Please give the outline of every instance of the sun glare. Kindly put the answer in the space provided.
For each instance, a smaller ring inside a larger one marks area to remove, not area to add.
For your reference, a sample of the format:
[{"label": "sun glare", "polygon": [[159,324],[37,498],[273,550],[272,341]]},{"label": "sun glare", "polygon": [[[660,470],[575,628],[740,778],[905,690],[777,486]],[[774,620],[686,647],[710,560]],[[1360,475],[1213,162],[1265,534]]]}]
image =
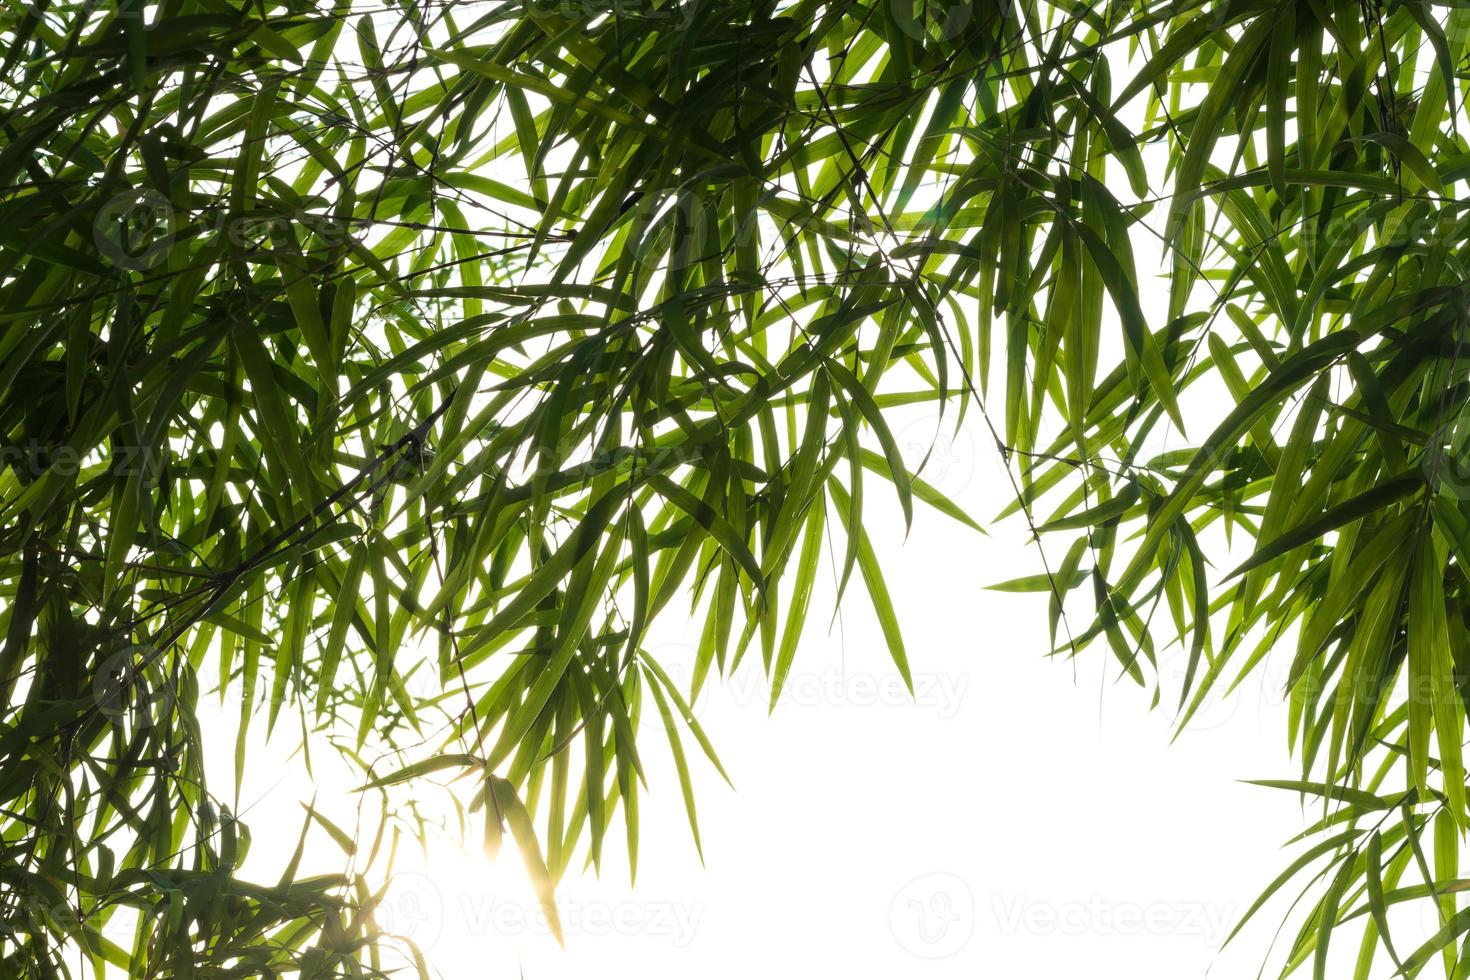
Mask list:
[{"label": "sun glare", "polygon": [[400,852],[377,918],[382,928],[412,942],[447,977],[475,976],[479,968],[511,959],[527,944],[556,946],[552,931],[514,846],[507,846],[494,860],[474,845],[464,846],[448,836],[431,838],[423,851],[413,846]]}]

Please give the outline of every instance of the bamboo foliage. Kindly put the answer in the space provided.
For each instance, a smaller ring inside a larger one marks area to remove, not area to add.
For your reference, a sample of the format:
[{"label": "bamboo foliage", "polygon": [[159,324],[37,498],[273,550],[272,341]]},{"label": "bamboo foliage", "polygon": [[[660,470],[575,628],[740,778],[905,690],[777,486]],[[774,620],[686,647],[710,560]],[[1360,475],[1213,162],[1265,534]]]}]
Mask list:
[{"label": "bamboo foliage", "polygon": [[[844,597],[867,594],[898,674],[910,679],[902,626],[862,522],[873,493],[979,525],[905,464],[886,420],[898,406],[932,401],[952,424],[986,425],[1015,477],[1014,513],[1038,534],[1044,571],[997,587],[1042,594],[1059,654],[1092,647],[1189,714],[1279,660],[1301,777],[1271,782],[1321,809],[1302,852],[1262,899],[1289,885],[1309,896],[1280,966],[1326,976],[1332,938],[1361,936],[1357,968],[1470,975],[1470,913],[1456,900],[1467,811],[1462,743],[1470,687],[1466,563],[1470,555],[1465,182],[1470,9],[1419,2],[924,3],[452,2],[371,5],[199,0],[64,5],[38,0],[6,7],[0,80],[0,627],[1,973],[39,978],[115,968],[134,976],[372,975],[382,970],[375,893],[362,871],[259,885],[238,876],[249,838],[225,788],[206,781],[201,677],[237,698],[236,779],[261,732],[287,726],[357,762],[371,794],[460,777],[494,850],[509,831],[554,919],[553,884],[619,832],[635,867],[648,712],[666,734],[698,847],[691,766],[723,767],[689,707],[701,684],[758,658],[779,700],[829,547]],[[692,607],[703,636],[683,686],[643,646],[650,622]],[[1443,928],[1425,941],[1393,943],[1388,913],[1408,901],[1433,903]],[[102,934],[123,909],[137,921],[130,949]],[[1163,659],[1185,663],[1183,690],[1161,689]],[[348,852],[368,844],[307,810]]]}]

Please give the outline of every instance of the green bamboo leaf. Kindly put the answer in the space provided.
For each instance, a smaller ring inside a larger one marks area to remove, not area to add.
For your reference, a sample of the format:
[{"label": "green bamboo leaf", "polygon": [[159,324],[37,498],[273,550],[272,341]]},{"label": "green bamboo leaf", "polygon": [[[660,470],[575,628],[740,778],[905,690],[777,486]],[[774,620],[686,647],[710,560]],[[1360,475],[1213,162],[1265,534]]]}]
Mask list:
[{"label": "green bamboo leaf", "polygon": [[1227,936],[1222,946],[1228,945],[1255,914],[1281,887],[1314,861],[1359,837],[1364,832],[1358,829],[1350,829],[1317,843],[1295,859],[1288,867],[1275,878],[1252,904]]},{"label": "green bamboo leaf", "polygon": [[1055,589],[1064,593],[1080,585],[1090,578],[1090,570],[1076,569],[1068,576],[1040,574],[1023,576],[1003,582],[985,586],[988,590],[1004,592],[1021,593],[1038,592],[1050,594]]},{"label": "green bamboo leaf", "polygon": [[537,841],[531,816],[509,782],[498,777],[490,776],[488,793],[493,794],[493,808],[504,816],[514,838],[536,893],[539,904],[550,928],[559,945],[566,945],[554,895],[554,886]]},{"label": "green bamboo leaf", "polygon": [[746,542],[714,508],[662,474],[650,472],[644,477],[664,498],[681,509],[701,525],[729,556],[743,568],[757,589],[764,591],[765,585],[760,566],[752,555]]},{"label": "green bamboo leaf", "polygon": [[693,787],[682,745],[675,727],[673,716],[666,699],[656,682],[648,685],[659,710],[666,731],[677,772],[693,839],[701,861],[704,860],[698,825]]},{"label": "green bamboo leaf", "polygon": [[767,665],[773,687],[768,709],[773,711],[795,657],[797,647],[804,627],[822,548],[826,506],[824,497],[818,496],[811,504],[808,514],[795,576],[793,592],[785,626],[773,666]]},{"label": "green bamboo leaf", "polygon": [[835,479],[828,479],[828,492],[839,517],[843,520],[845,533],[859,536],[858,563],[891,657],[911,694],[913,687],[908,661],[896,613],[892,605],[880,567],[866,533],[861,527],[848,527],[845,516],[849,502],[846,492]]},{"label": "green bamboo leaf", "polygon": [[1365,881],[1372,917],[1384,945],[1396,967],[1402,972],[1403,965],[1393,945],[1387,919],[1386,905],[1384,898],[1382,876],[1383,861],[1382,856],[1382,837],[1377,830],[1370,837],[1364,850],[1365,870]]},{"label": "green bamboo leaf", "polygon": [[912,525],[912,489],[900,450],[870,392],[851,372],[837,362],[828,362],[825,366],[826,373],[846,390],[853,403],[862,414],[878,438],[888,465],[889,475],[897,491],[907,527]]},{"label": "green bamboo leaf", "polygon": [[1297,548],[1312,542],[1350,522],[1387,509],[1404,498],[1422,490],[1424,483],[1419,473],[1415,471],[1393,477],[1330,508],[1313,520],[1286,530],[1278,537],[1258,547],[1251,557],[1227,575],[1227,579],[1241,575]]},{"label": "green bamboo leaf", "polygon": [[516,627],[534,607],[549,595],[583,557],[596,546],[608,524],[614,508],[622,502],[622,495],[617,491],[609,491],[592,505],[575,530],[546,561],[539,566],[513,598],[498,610],[493,618],[474,633],[468,642],[461,647],[460,656],[466,657],[497,639],[505,632]]},{"label": "green bamboo leaf", "polygon": [[461,753],[450,753],[436,756],[410,764],[383,776],[377,777],[357,788],[358,792],[393,785],[447,769],[472,769],[480,767],[484,764],[473,756]]}]

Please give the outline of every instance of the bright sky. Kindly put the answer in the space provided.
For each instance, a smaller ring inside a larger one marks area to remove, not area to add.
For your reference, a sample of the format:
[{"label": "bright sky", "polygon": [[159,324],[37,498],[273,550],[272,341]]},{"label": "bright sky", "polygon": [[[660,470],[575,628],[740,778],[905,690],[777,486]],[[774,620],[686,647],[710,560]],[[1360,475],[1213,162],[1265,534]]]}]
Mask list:
[{"label": "bright sky", "polygon": [[[468,786],[422,794],[425,816],[449,826],[430,835],[426,854],[405,837],[379,922],[419,944],[437,975],[452,979],[524,975],[531,980],[586,977],[701,978],[836,976],[847,978],[1127,978],[1133,980],[1255,976],[1285,905],[1275,904],[1222,953],[1224,935],[1286,861],[1278,847],[1310,822],[1291,794],[1243,784],[1243,778],[1291,778],[1298,765],[1286,755],[1282,664],[1271,659],[1228,700],[1207,706],[1174,744],[1172,702],[1150,710],[1150,692],[1114,680],[1116,664],[1100,645],[1075,662],[1049,658],[1045,598],[984,591],[986,585],[1042,570],[1018,519],[997,525],[988,538],[921,507],[906,538],[896,501],[874,478],[864,515],[902,622],[916,686],[912,699],[901,687],[861,585],[855,582],[829,631],[834,573],[820,581],[805,642],[775,715],[767,716],[769,688],[753,655],[734,679],[711,678],[694,709],[737,787],[729,789],[686,736],[704,844],[703,866],[690,836],[675,770],[651,709],[638,742],[647,775],[636,885],[630,884],[620,815],[608,840],[602,874],[570,870],[557,893],[566,946],[552,939],[513,844],[492,861],[480,849],[479,815],[461,842],[447,794],[469,798]],[[315,782],[294,755],[300,733],[285,715],[267,751],[252,753],[240,800],[255,840],[245,873],[272,882],[295,848],[306,800],[349,829],[358,803],[349,774],[322,745],[314,747]],[[894,430],[911,466],[925,478],[986,524],[1011,500],[1011,486],[977,413],[957,435],[926,407],[895,415]],[[646,646],[677,680],[687,681],[699,627],[665,616]],[[212,789],[226,793],[238,704],[210,701],[206,743],[220,756]],[[302,873],[341,871],[344,855],[326,832],[312,830]],[[1177,698],[1185,658],[1175,655],[1162,663],[1165,695]],[[1144,306],[1157,314],[1162,290],[1145,289]],[[1160,269],[1140,239],[1139,269]]]},{"label": "bright sky", "polygon": [[[706,863],[702,868],[690,836],[673,766],[656,722],[646,722],[639,744],[647,773],[637,882],[630,886],[618,818],[600,877],[569,871],[558,894],[566,947],[551,938],[513,845],[492,862],[480,850],[477,817],[462,848],[455,828],[432,836],[426,857],[405,839],[380,922],[420,943],[432,967],[445,978],[632,976],[647,978],[798,976],[981,978],[1125,977],[1135,980],[1254,976],[1280,917],[1271,910],[1221,954],[1224,934],[1285,862],[1278,847],[1305,824],[1293,795],[1237,781],[1291,776],[1278,678],[1270,666],[1223,704],[1206,709],[1172,747],[1169,706],[1150,711],[1143,691],[1102,673],[1106,651],[1092,649],[1076,663],[1047,659],[1046,608],[1042,598],[984,591],[984,585],[1037,570],[1020,522],[1005,522],[988,538],[922,508],[906,541],[897,504],[875,484],[868,523],[903,623],[917,691],[911,700],[899,684],[863,591],[854,586],[830,632],[831,582],[813,601],[813,624],[777,711],[767,718],[768,685],[757,669],[707,686],[695,708],[737,786],[731,791],[690,744]],[[252,756],[241,799],[255,839],[247,873],[273,874],[292,853],[312,787],[291,751],[297,736],[286,721],[272,742],[277,757]],[[940,435],[924,475],[982,519],[998,513],[1011,491],[976,417],[956,436]],[[350,828],[357,799],[317,747],[317,808]],[[665,665],[692,664],[697,627],[665,619],[649,649]],[[934,438],[935,419],[921,408],[903,419],[895,432],[916,467]],[[303,870],[340,870],[343,854],[324,832],[313,829]],[[1177,693],[1181,669],[1171,657],[1164,665],[1165,689]]]}]

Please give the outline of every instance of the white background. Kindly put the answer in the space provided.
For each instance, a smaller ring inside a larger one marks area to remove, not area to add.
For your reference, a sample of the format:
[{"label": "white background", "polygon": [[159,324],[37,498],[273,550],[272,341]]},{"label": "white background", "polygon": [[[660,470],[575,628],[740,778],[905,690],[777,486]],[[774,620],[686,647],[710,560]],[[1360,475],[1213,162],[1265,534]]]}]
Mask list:
[{"label": "white background", "polygon": [[[907,537],[891,490],[875,477],[867,495],[867,524],[900,615],[916,685],[914,698],[901,689],[861,584],[855,580],[830,631],[831,574],[814,597],[808,634],[777,710],[767,716],[768,689],[755,654],[733,679],[711,678],[695,707],[737,788],[727,787],[688,736],[684,740],[694,775],[706,861],[702,867],[691,839],[673,766],[657,721],[645,721],[639,747],[647,773],[636,884],[629,883],[620,816],[609,836],[601,876],[570,869],[559,891],[566,947],[550,938],[513,845],[492,862],[481,853],[475,824],[466,849],[454,828],[432,835],[426,855],[405,841],[380,921],[418,941],[436,971],[448,978],[710,977],[1128,978],[1255,977],[1285,906],[1276,902],[1221,953],[1221,941],[1268,881],[1289,861],[1278,847],[1310,822],[1291,793],[1245,785],[1242,778],[1291,778],[1297,768],[1286,752],[1284,709],[1272,663],[1223,702],[1210,706],[1171,744],[1183,657],[1177,646],[1162,659],[1165,701],[1150,711],[1151,692],[1116,679],[1116,663],[1101,645],[1074,661],[1049,657],[1044,597],[986,591],[983,586],[1041,569],[1020,520],[989,524],[1010,497],[1010,486],[977,417],[956,436],[916,410],[895,430],[913,467],[929,455],[925,476],[992,529],[987,537],[920,506]],[[253,755],[242,798],[256,842],[246,871],[275,874],[296,843],[305,798],[349,826],[356,799],[332,778],[327,752],[315,749],[316,787],[288,755],[299,739],[287,721],[272,740],[276,761]],[[699,625],[664,619],[648,648],[672,672],[692,661]],[[338,870],[343,856],[326,835],[313,832],[306,866]]]}]

